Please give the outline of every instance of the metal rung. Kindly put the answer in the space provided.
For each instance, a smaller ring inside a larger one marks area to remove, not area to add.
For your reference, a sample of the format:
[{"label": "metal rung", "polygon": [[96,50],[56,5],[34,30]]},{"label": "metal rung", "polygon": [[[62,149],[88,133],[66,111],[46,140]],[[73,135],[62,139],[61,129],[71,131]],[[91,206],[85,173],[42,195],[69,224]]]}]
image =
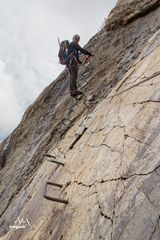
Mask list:
[{"label": "metal rung", "polygon": [[47,195],[47,185],[51,185],[61,188],[63,187],[63,185],[51,182],[47,181],[44,188],[43,196],[45,199],[57,202],[61,203],[68,204],[68,200],[64,200],[59,198],[55,198]]},{"label": "metal rung", "polygon": [[43,154],[43,156],[53,158],[57,158],[55,156],[48,154]]},{"label": "metal rung", "polygon": [[[47,161],[55,163],[59,165],[60,165],[64,166],[65,164],[61,162],[54,160],[48,160],[47,158]],[[43,156],[51,158],[55,158],[56,157],[48,154],[43,154]]]}]

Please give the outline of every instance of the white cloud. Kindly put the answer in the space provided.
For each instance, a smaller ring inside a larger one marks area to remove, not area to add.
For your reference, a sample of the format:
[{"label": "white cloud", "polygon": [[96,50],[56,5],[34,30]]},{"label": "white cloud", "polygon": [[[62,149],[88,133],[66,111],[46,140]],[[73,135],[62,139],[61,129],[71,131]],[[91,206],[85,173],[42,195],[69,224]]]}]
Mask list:
[{"label": "white cloud", "polygon": [[0,92],[0,134],[1,136],[5,136],[7,135],[13,130],[20,120],[20,117],[22,113],[22,111],[19,106],[17,97],[15,94],[14,90],[13,81],[12,77],[5,73],[5,66],[3,62],[1,60],[0,63],[0,79],[1,83]]},{"label": "white cloud", "polygon": [[[109,1],[103,0],[99,1],[95,0],[82,1],[68,0],[67,1],[61,0],[57,1],[49,0],[0,0],[0,21],[1,25],[0,30],[0,58],[6,67],[4,71],[1,72],[0,87],[0,107],[7,110],[6,114],[2,116],[2,110],[0,110],[0,138],[2,132],[7,134],[14,129],[18,123],[23,112],[49,83],[54,80],[63,69],[63,67],[59,65],[57,56],[58,50],[57,36],[59,36],[61,40],[66,39],[71,40],[73,34],[77,33],[81,35],[81,45],[83,46],[93,34],[95,34],[100,27],[104,19],[115,4],[116,0]],[[12,119],[8,116],[12,115]]]}]

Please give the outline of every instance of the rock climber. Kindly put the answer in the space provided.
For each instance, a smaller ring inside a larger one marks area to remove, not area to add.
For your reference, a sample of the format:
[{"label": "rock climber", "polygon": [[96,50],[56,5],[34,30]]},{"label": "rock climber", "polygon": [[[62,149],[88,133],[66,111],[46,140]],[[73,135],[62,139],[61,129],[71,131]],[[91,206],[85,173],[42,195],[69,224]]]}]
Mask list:
[{"label": "rock climber", "polygon": [[79,46],[80,36],[78,34],[74,34],[72,41],[73,40],[69,45],[68,52],[68,57],[66,65],[69,71],[70,75],[70,94],[72,97],[76,97],[83,94],[83,92],[82,92],[77,89],[77,85],[78,69],[78,65],[83,63],[80,61],[79,56],[79,52],[83,53],[84,54],[89,56],[90,58],[92,55],[92,53],[83,48]]}]

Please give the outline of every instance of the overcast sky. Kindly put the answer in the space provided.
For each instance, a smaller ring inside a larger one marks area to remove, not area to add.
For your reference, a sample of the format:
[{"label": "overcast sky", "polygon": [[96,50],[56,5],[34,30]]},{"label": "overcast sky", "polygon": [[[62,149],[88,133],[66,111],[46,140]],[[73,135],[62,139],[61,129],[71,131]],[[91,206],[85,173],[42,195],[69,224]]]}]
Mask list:
[{"label": "overcast sky", "polygon": [[57,36],[59,36],[61,40],[66,39],[71,40],[74,33],[80,34],[81,38],[80,44],[83,46],[100,28],[111,9],[115,6],[117,0],[85,0],[80,1],[70,0],[60,0],[56,1],[52,0],[0,0],[0,141],[6,137],[17,126],[21,119],[22,115],[28,106],[30,105],[46,86],[52,82],[64,68],[63,66],[59,65],[57,55],[58,49]]}]

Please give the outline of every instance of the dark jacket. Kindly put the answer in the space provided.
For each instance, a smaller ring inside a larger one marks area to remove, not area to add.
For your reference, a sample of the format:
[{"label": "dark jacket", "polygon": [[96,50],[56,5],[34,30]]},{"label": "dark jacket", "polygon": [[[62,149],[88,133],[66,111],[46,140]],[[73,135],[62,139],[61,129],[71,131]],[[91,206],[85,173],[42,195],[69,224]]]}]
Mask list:
[{"label": "dark jacket", "polygon": [[77,61],[80,63],[82,63],[79,58],[79,52],[83,53],[84,54],[89,56],[93,56],[92,55],[90,52],[83,48],[81,48],[79,44],[72,42],[71,42],[69,46],[68,54],[69,56],[69,60],[71,55],[72,57],[72,53],[74,57],[75,56]]}]

